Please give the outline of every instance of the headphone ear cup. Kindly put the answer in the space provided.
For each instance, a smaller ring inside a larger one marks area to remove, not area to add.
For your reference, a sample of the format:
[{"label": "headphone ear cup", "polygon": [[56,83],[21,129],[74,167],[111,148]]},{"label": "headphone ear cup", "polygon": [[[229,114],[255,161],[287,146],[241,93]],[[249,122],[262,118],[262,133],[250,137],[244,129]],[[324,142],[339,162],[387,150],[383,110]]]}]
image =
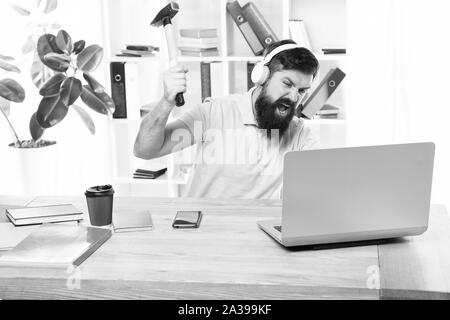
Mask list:
[{"label": "headphone ear cup", "polygon": [[258,82],[259,85],[263,85],[267,80],[269,76],[270,72],[269,67],[265,66],[263,66],[262,69],[259,81]]},{"label": "headphone ear cup", "polygon": [[262,72],[262,68],[263,66],[259,61],[254,67],[251,74],[251,79],[254,84],[258,84],[261,77]]},{"label": "headphone ear cup", "polygon": [[269,68],[261,63],[258,63],[254,68],[252,71],[251,78],[252,82],[255,84],[262,85],[267,79],[269,75]]}]

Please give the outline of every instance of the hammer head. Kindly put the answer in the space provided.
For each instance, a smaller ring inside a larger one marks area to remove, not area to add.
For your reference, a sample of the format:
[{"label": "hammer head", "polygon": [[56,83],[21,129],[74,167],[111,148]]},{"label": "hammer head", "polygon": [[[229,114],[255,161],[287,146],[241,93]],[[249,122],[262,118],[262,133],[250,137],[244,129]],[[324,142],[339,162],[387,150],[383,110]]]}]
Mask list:
[{"label": "hammer head", "polygon": [[171,2],[162,9],[161,9],[157,15],[151,23],[152,26],[157,27],[164,26],[171,23],[171,19],[178,13],[179,9],[179,5],[175,2]]}]

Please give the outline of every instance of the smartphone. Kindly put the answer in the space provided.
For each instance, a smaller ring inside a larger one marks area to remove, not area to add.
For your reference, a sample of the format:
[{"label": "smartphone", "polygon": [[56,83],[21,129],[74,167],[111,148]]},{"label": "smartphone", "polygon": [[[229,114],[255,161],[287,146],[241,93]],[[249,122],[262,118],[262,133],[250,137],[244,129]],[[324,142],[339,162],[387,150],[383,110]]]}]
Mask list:
[{"label": "smartphone", "polygon": [[175,228],[198,228],[202,219],[202,212],[200,211],[178,211],[173,222],[172,227]]}]

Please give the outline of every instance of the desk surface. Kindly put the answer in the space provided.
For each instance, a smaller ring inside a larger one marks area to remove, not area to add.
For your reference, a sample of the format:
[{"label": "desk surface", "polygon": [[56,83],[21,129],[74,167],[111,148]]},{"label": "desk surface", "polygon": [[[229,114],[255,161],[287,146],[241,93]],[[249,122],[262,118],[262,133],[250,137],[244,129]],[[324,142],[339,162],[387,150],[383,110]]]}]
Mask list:
[{"label": "desk surface", "polygon": [[[115,198],[114,200],[114,214],[124,214],[128,212],[147,209],[151,211],[155,227],[153,231],[115,234],[76,270],[64,270],[56,268],[0,268],[0,299],[44,298],[97,299],[319,299],[439,298],[450,299],[450,220],[444,207],[439,205],[432,206],[429,229],[423,236],[406,238],[385,244],[316,250],[285,249],[257,227],[256,220],[281,217],[281,201],[259,200],[217,200],[166,198]],[[63,203],[71,203],[83,211],[88,222],[86,200],[81,197],[63,197],[13,198],[0,196],[0,203],[33,206]],[[172,229],[171,224],[176,210],[203,210],[204,216],[200,229],[186,230]]]}]

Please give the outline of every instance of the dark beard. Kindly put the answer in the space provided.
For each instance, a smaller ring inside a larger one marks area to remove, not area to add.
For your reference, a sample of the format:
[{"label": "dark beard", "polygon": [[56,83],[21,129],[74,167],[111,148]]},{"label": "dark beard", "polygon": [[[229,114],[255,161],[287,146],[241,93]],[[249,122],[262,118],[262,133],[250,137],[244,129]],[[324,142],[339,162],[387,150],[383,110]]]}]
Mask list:
[{"label": "dark beard", "polygon": [[[265,88],[264,87],[255,102],[255,117],[259,128],[263,129],[267,129],[269,138],[271,137],[271,130],[279,130],[279,137],[281,138],[284,134],[288,128],[290,123],[294,116],[295,112],[295,103],[290,100],[286,98],[280,98],[272,102],[270,98],[266,94]],[[277,107],[281,104],[285,104],[289,106],[288,114],[284,117],[280,117],[277,113]]]}]

